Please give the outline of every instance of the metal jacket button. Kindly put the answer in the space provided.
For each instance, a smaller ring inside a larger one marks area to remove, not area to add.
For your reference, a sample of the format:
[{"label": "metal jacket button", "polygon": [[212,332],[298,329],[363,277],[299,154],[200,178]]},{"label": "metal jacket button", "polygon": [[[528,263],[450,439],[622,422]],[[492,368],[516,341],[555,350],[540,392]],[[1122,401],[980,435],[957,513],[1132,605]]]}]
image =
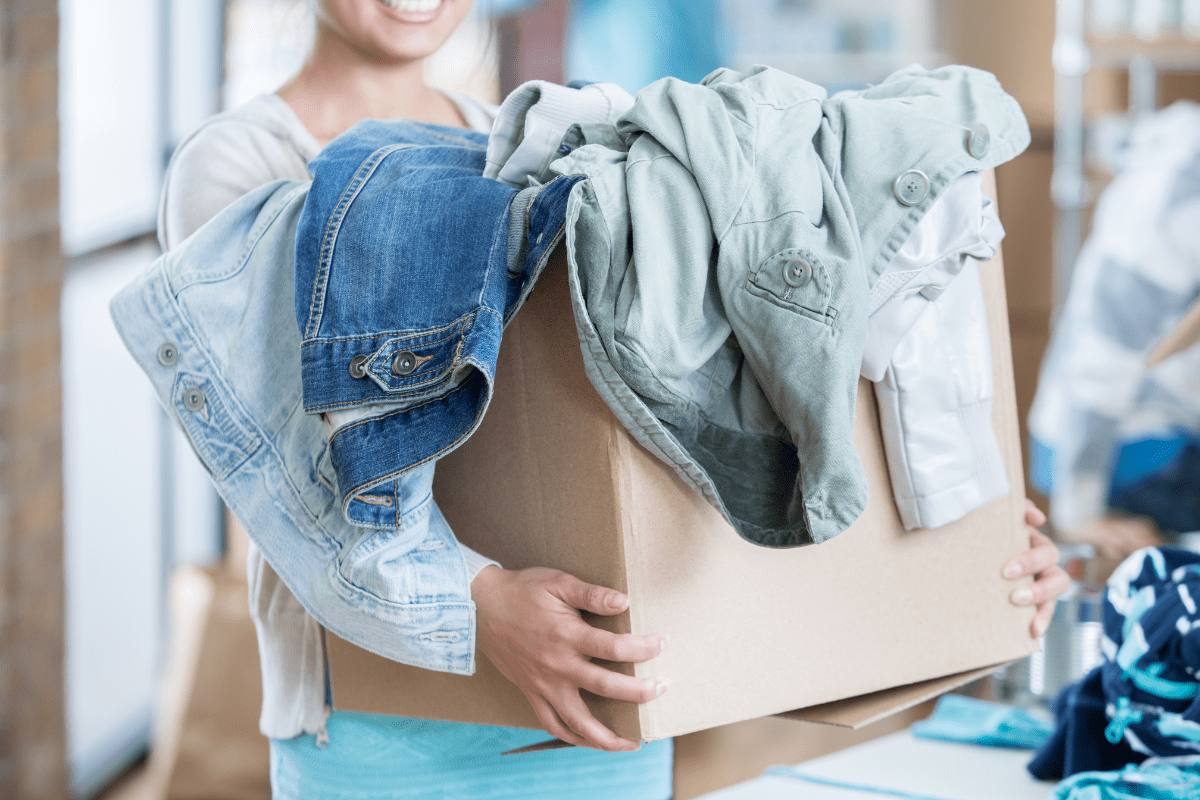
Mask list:
[{"label": "metal jacket button", "polygon": [[812,275],[812,269],[807,261],[800,259],[792,259],[784,262],[782,266],[784,280],[789,286],[796,287],[802,286],[810,280]]},{"label": "metal jacket button", "polygon": [[361,379],[365,377],[366,373],[366,363],[369,356],[360,354],[352,358],[349,364],[348,370],[351,377],[355,379]]},{"label": "metal jacket button", "polygon": [[927,196],[930,184],[927,176],[922,171],[913,169],[903,173],[895,180],[893,188],[895,196],[903,205],[914,206],[918,204]]},{"label": "metal jacket button", "polygon": [[418,364],[417,356],[413,352],[405,350],[396,354],[391,364],[391,369],[394,374],[400,376],[405,376],[411,374],[416,368]]},{"label": "metal jacket button", "polygon": [[183,403],[186,409],[192,412],[199,412],[203,410],[205,406],[205,394],[199,387],[194,387],[186,390],[183,395]]},{"label": "metal jacket button", "polygon": [[158,348],[157,355],[157,360],[164,366],[172,366],[178,361],[178,351],[177,346],[173,343],[168,342],[163,344]]},{"label": "metal jacket button", "polygon": [[990,133],[986,125],[979,123],[972,127],[968,137],[967,148],[970,155],[976,159],[982,159],[987,153],[990,146]]}]

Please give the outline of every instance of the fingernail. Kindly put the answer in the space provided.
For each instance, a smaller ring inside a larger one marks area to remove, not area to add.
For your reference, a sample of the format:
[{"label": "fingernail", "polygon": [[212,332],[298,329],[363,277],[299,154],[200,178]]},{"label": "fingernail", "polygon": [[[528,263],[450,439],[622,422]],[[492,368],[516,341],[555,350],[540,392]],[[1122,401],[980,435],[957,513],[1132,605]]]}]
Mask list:
[{"label": "fingernail", "polygon": [[625,595],[618,593],[612,593],[608,596],[607,605],[612,609],[617,610],[621,610],[624,606],[626,598]]},{"label": "fingernail", "polygon": [[1022,571],[1019,563],[1013,563],[1004,567],[1002,574],[1005,579],[1013,579],[1019,577]]},{"label": "fingernail", "polygon": [[1032,599],[1032,593],[1030,589],[1026,588],[1021,588],[1012,592],[1010,596],[1011,602],[1017,605],[1022,605],[1030,603]]},{"label": "fingernail", "polygon": [[1045,632],[1048,626],[1048,621],[1042,618],[1037,618],[1034,622],[1033,626],[1035,637],[1041,637]]},{"label": "fingernail", "polygon": [[655,681],[655,695],[660,696],[666,692],[671,686],[671,681],[669,678],[661,677]]},{"label": "fingernail", "polygon": [[660,637],[660,653],[662,653],[666,648],[669,642],[669,637],[664,635]]}]

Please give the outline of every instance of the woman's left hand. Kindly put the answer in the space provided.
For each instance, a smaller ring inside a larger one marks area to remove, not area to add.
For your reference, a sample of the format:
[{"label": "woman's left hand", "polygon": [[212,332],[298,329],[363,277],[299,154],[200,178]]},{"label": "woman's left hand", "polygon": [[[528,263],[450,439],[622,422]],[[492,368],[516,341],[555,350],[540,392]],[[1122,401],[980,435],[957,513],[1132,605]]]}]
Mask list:
[{"label": "woman's left hand", "polygon": [[1026,499],[1025,520],[1030,540],[1030,548],[1012,559],[1003,566],[1002,573],[1004,578],[1014,580],[1031,575],[1035,576],[1033,582],[1015,589],[1010,595],[1010,601],[1017,606],[1037,605],[1037,612],[1031,624],[1031,631],[1034,637],[1040,637],[1048,627],[1052,618],[1057,599],[1070,586],[1070,577],[1058,564],[1059,553],[1055,544],[1034,527],[1045,523],[1046,517],[1032,502]]}]

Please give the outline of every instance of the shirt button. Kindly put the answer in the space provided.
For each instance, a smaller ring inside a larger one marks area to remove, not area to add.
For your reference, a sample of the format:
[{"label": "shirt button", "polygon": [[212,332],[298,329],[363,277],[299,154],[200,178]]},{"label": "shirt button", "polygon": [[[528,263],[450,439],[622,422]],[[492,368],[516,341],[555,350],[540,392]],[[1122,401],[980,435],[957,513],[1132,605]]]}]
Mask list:
[{"label": "shirt button", "polygon": [[352,358],[349,364],[348,370],[351,377],[355,379],[363,379],[366,375],[366,363],[369,356],[360,354]]},{"label": "shirt button", "polygon": [[807,261],[800,259],[792,259],[784,262],[782,266],[784,280],[789,286],[796,287],[802,286],[810,280],[812,275],[812,269]]},{"label": "shirt button", "polygon": [[177,346],[173,343],[168,342],[163,344],[158,348],[157,355],[157,360],[164,366],[172,366],[178,361],[178,351]]},{"label": "shirt button", "polygon": [[199,412],[203,410],[205,406],[205,394],[199,387],[193,387],[185,391],[183,395],[183,403],[186,409],[192,412]]},{"label": "shirt button", "polygon": [[417,357],[412,351],[400,351],[393,359],[391,365],[391,369],[394,374],[400,376],[405,376],[410,374],[417,368]]},{"label": "shirt button", "polygon": [[972,127],[968,137],[967,148],[970,155],[976,159],[982,159],[987,153],[990,146],[990,133],[986,125],[979,123]]},{"label": "shirt button", "polygon": [[918,204],[927,196],[929,189],[929,179],[922,171],[913,169],[903,173],[895,180],[893,188],[896,197],[904,206],[914,206]]}]

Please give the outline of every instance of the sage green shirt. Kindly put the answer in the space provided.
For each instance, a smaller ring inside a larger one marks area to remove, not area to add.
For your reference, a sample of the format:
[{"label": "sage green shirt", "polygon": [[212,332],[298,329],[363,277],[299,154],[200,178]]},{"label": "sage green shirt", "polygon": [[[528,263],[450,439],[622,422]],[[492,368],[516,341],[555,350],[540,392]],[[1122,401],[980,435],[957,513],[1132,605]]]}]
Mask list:
[{"label": "sage green shirt", "polygon": [[562,175],[582,175],[568,206],[567,237],[574,308],[589,376],[616,414],[645,446],[672,466],[726,515],[741,536],[762,546],[787,547],[825,541],[851,525],[865,508],[868,490],[851,439],[871,286],[944,189],[963,172],[989,169],[1018,155],[1031,140],[1023,113],[991,74],[958,65],[930,71],[914,66],[896,72],[876,87],[828,97],[821,87],[771,68],[755,67],[746,75],[722,68],[695,85],[669,78],[647,86],[617,126],[582,126],[567,137],[574,150],[551,166]]}]

